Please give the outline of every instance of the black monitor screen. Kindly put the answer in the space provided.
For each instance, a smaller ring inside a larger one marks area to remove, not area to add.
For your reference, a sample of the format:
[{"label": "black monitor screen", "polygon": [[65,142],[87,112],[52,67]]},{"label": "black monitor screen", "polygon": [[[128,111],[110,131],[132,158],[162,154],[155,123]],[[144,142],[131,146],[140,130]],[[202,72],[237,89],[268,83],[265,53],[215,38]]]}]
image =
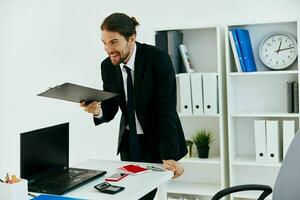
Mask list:
[{"label": "black monitor screen", "polygon": [[69,157],[69,123],[66,123],[58,125],[32,131],[20,134],[20,149],[21,167],[20,165],[21,173],[21,177],[28,179],[33,176],[46,171],[51,170],[58,168],[68,167]]}]

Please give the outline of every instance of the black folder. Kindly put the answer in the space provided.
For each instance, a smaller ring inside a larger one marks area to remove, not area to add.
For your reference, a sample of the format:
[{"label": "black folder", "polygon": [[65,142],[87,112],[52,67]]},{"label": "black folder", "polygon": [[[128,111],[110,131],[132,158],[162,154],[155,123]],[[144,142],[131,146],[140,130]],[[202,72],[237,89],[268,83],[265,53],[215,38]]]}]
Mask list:
[{"label": "black folder", "polygon": [[118,94],[110,92],[100,90],[83,86],[74,84],[72,83],[65,83],[52,88],[51,88],[46,91],[39,94],[37,95],[39,96],[46,97],[63,100],[79,103],[82,101],[84,101],[87,103],[94,101],[99,101],[101,102],[114,97],[118,95]]}]

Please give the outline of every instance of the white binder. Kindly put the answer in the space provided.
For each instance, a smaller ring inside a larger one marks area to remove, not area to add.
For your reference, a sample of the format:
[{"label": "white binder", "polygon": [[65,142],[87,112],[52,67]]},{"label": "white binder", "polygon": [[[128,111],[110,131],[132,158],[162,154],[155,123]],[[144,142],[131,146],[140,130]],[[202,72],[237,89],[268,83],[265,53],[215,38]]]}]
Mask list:
[{"label": "white binder", "polygon": [[267,120],[266,123],[267,142],[267,159],[268,163],[279,163],[281,159],[280,142],[280,137],[279,132],[278,121],[276,120]]},{"label": "white binder", "polygon": [[203,86],[203,101],[204,111],[204,115],[216,115],[218,112],[218,80],[217,73],[204,73],[202,74]]},{"label": "white binder", "polygon": [[237,51],[236,46],[236,45],[233,38],[232,31],[229,31],[229,36],[230,42],[234,57],[237,69],[238,72],[242,72],[241,66]]},{"label": "white binder", "polygon": [[267,162],[267,143],[266,128],[266,124],[265,120],[254,120],[254,124],[255,142],[256,160],[258,162]]},{"label": "white binder", "polygon": [[285,156],[288,149],[293,138],[295,134],[295,121],[293,120],[283,120],[283,157]]},{"label": "white binder", "polygon": [[190,75],[191,81],[191,85],[192,103],[192,110],[194,115],[203,115],[203,103],[202,86],[202,73],[191,73]]},{"label": "white binder", "polygon": [[191,101],[191,96],[190,79],[190,75],[187,73],[176,74],[177,95],[177,112],[183,115],[190,115],[192,114]]}]

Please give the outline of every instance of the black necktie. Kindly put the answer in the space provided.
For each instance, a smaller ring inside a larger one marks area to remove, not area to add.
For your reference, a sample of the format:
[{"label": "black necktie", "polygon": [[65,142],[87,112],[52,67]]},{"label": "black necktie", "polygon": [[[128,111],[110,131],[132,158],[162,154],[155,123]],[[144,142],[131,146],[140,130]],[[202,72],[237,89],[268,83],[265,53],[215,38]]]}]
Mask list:
[{"label": "black necktie", "polygon": [[129,135],[129,146],[131,157],[134,160],[132,161],[137,161],[141,158],[140,157],[138,142],[136,127],[135,118],[134,105],[134,101],[133,84],[131,72],[130,68],[124,65],[124,67],[127,73],[127,99],[128,115]]}]

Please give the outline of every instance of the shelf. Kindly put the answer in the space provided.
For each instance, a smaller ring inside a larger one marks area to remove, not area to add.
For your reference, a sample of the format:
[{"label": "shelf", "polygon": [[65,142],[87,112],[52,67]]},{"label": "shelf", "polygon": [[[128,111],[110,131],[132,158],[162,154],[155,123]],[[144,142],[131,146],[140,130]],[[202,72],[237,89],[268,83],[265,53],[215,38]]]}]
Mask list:
[{"label": "shelf", "polygon": [[234,113],[229,116],[234,117],[299,117],[299,113],[294,113],[278,112],[264,112],[266,113],[260,112],[242,112],[240,113]]},{"label": "shelf", "polygon": [[204,164],[221,164],[220,155],[211,155],[213,156],[208,156],[210,157],[205,159],[196,157],[187,158],[184,158],[179,161],[181,163],[195,163],[195,164],[199,163]]},{"label": "shelf", "polygon": [[170,182],[167,186],[167,193],[189,194],[198,195],[208,196],[212,196],[216,193],[221,189],[220,185],[212,184],[194,183],[182,182],[178,182],[172,181],[174,182]]},{"label": "shelf", "polygon": [[230,71],[229,76],[251,76],[268,75],[279,75],[288,74],[286,75],[291,74],[298,74],[298,71],[296,70],[283,70],[281,71],[265,71],[249,72],[231,72]]},{"label": "shelf", "polygon": [[202,115],[188,114],[184,114],[178,113],[179,117],[199,117],[203,118],[210,117],[216,117],[216,118],[220,117],[220,114],[210,115]]},{"label": "shelf", "polygon": [[[257,199],[262,193],[263,192],[255,191],[242,191],[244,192],[240,192],[232,194],[231,193],[231,197],[237,198],[250,199]],[[269,196],[265,198],[267,200],[271,200],[272,198],[272,194],[269,195]]]},{"label": "shelf", "polygon": [[254,166],[271,167],[279,167],[281,166],[281,162],[279,163],[262,163],[256,162],[256,160],[255,156],[239,156],[235,158],[232,162],[233,165],[248,166]]}]

